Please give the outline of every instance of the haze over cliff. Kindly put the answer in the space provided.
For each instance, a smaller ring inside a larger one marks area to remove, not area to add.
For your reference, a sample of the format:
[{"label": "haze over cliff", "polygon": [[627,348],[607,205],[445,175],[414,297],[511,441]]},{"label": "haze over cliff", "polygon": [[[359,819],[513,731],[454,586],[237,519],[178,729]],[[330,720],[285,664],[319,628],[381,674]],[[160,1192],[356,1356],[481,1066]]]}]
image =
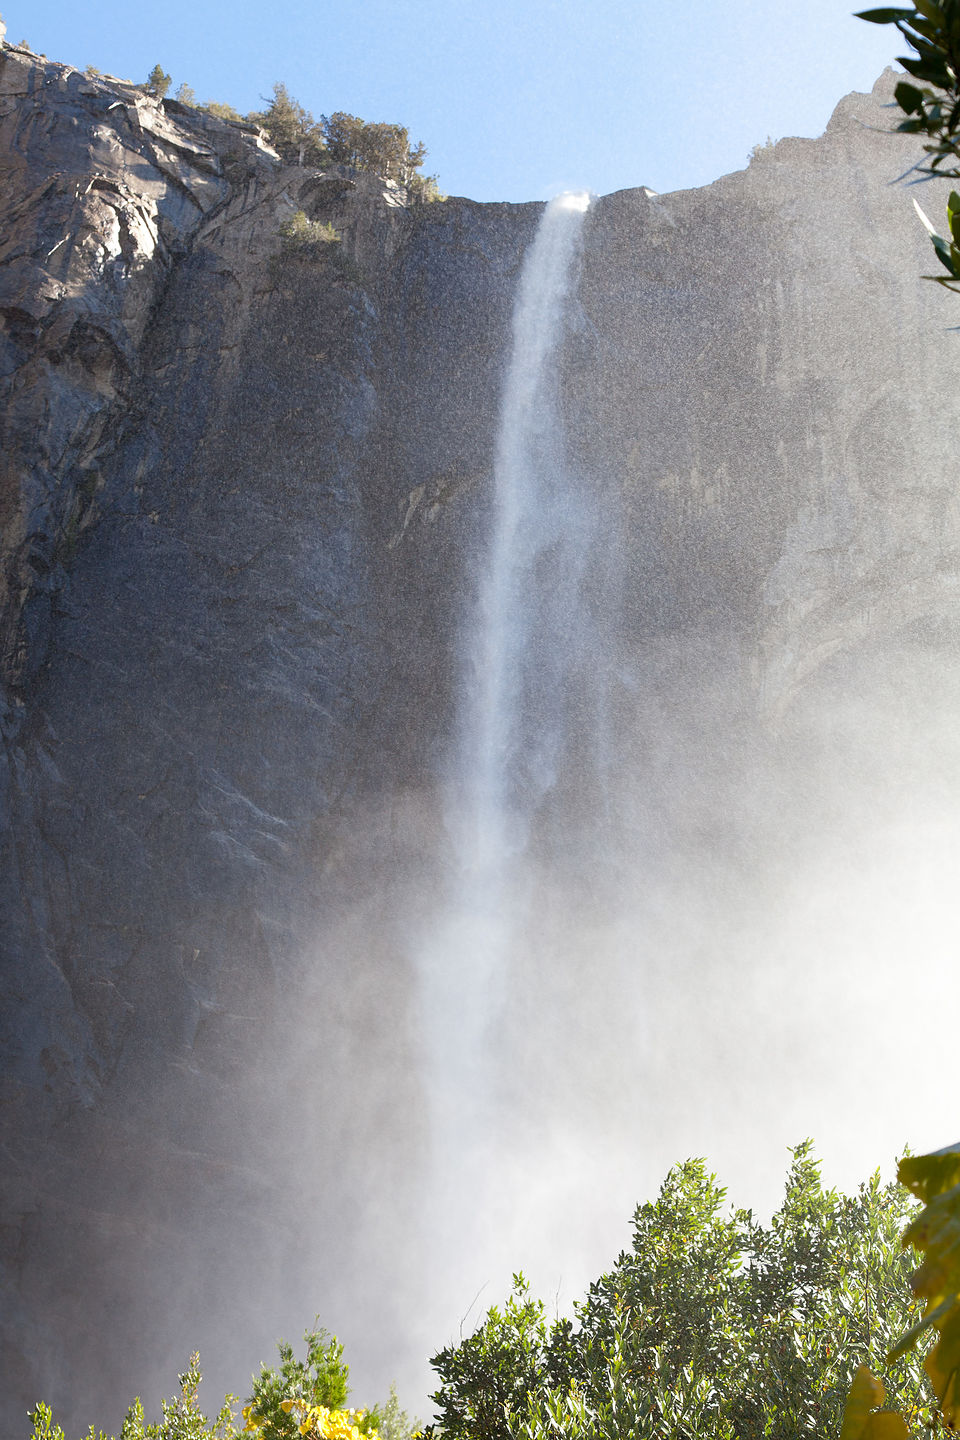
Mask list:
[{"label": "haze over cliff", "polygon": [[[367,174],[283,166],[258,132],[6,45],[0,54],[0,360],[5,418],[0,495],[2,1025],[4,1434],[21,1434],[23,1409],[45,1397],[72,1428],[165,1389],[195,1346],[221,1392],[315,1316],[346,1341],[360,1398],[423,1384],[424,1357],[452,1334],[480,1285],[492,1302],[511,1267],[574,1286],[617,1250],[632,1205],[683,1154],[704,1152],[753,1199],[782,1171],[783,1146],[810,1132],[859,1173],[929,1139],[910,1129],[902,983],[953,993],[960,541],[955,454],[956,339],[950,298],[920,281],[927,242],[894,178],[907,163],[881,107],[890,85],[842,100],[822,140],[783,140],[708,188],[658,197],[638,188],[597,199],[582,219],[551,377],[556,453],[574,499],[528,566],[533,656],[521,725],[539,741],[510,868],[522,897],[477,1053],[450,1055],[472,1003],[470,945],[445,919],[453,893],[467,641],[479,601],[517,280],[541,218],[541,205],[411,204],[402,188]],[[300,209],[342,237],[311,262],[283,250],[280,226]],[[554,590],[572,600],[561,625],[541,623]],[[946,1019],[929,1017],[932,1054]]]}]

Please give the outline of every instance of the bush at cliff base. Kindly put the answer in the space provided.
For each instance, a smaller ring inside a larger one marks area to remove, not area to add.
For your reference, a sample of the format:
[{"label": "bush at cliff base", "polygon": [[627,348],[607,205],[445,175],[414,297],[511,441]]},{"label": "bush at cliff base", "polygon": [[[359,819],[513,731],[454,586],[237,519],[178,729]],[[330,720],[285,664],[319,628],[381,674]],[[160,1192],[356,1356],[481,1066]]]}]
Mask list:
[{"label": "bush at cliff base", "polygon": [[[809,1141],[794,1149],[782,1204],[767,1225],[725,1204],[725,1193],[700,1159],[671,1169],[657,1197],[634,1213],[632,1244],[592,1286],[569,1318],[550,1320],[519,1274],[503,1308],[492,1307],[473,1335],[435,1356],[437,1417],[425,1435],[450,1440],[793,1440],[801,1436],[864,1440],[898,1440],[957,1415],[960,1364],[960,1148],[902,1161],[900,1175],[918,1199],[875,1175],[851,1196],[824,1187]],[[198,1407],[199,1361],[194,1355],[176,1399],[164,1402],[161,1422],[147,1425],[139,1400],[129,1410],[119,1440],[297,1440],[297,1436],[350,1440],[409,1440],[413,1428],[396,1404],[367,1412],[347,1408],[347,1368],[340,1343],[317,1329],[306,1332],[306,1358],[281,1341],[277,1367],[263,1366],[237,1423],[231,1395],[212,1421]],[[47,1406],[33,1412],[34,1440],[66,1440]],[[910,1287],[909,1246],[923,1250],[924,1260]],[[927,1334],[939,1337],[925,1363],[921,1352]],[[883,1385],[874,1375],[886,1356]]]},{"label": "bush at cliff base", "polygon": [[[727,1211],[724,1192],[700,1159],[672,1169],[656,1199],[635,1211],[631,1247],[593,1284],[571,1320],[547,1321],[543,1303],[532,1299],[521,1275],[503,1309],[492,1308],[474,1335],[433,1358],[442,1385],[434,1396],[438,1421],[428,1435],[460,1440],[628,1440],[795,1440],[799,1436],[839,1436],[851,1383],[861,1365],[876,1364],[918,1313],[899,1233],[916,1208],[902,1189],[875,1176],[850,1197],[824,1188],[808,1141],[794,1150],[783,1203],[766,1226],[745,1210]],[[931,1420],[933,1397],[918,1354],[903,1352],[890,1361],[886,1374],[890,1399],[916,1429]]]},{"label": "bush at cliff base", "polygon": [[[201,1410],[198,1393],[202,1377],[197,1353],[192,1356],[187,1370],[179,1378],[179,1395],[161,1402],[162,1420],[148,1424],[140,1398],[129,1407],[118,1440],[297,1440],[297,1436],[325,1440],[412,1440],[418,1425],[401,1409],[392,1386],[389,1401],[368,1411],[347,1408],[348,1369],[339,1340],[316,1328],[305,1331],[306,1356],[300,1360],[286,1341],[278,1342],[279,1366],[263,1366],[253,1381],[253,1393],[241,1412],[239,1428],[235,1416],[236,1397],[228,1394],[216,1416],[209,1420]],[[40,1402],[30,1416],[33,1426],[33,1440],[66,1440],[63,1429],[55,1423],[50,1406]],[[86,1440],[109,1440],[105,1434],[91,1427]]]}]

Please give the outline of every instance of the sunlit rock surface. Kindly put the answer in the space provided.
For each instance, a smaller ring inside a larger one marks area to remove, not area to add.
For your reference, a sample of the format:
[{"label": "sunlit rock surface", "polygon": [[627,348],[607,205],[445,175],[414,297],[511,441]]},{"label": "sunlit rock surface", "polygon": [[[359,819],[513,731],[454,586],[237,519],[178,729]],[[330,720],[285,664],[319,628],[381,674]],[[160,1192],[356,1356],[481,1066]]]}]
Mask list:
[{"label": "sunlit rock surface", "polygon": [[[542,207],[447,202],[419,207],[374,178],[283,167],[258,133],[6,46],[0,57],[0,356],[5,414],[0,497],[3,986],[3,1434],[21,1434],[23,1409],[44,1396],[68,1427],[113,1423],[137,1389],[156,1394],[198,1344],[242,1386],[247,1369],[314,1316],[355,1338],[350,1353],[382,1387],[407,1364],[412,1259],[402,1243],[418,1212],[427,1156],[408,955],[371,917],[397,913],[411,926],[429,901],[440,782],[451,725],[457,638],[483,525],[516,276]],[[784,140],[707,189],[657,197],[638,189],[602,198],[591,209],[561,375],[569,449],[606,516],[592,602],[604,608],[604,663],[623,680],[611,701],[613,736],[639,736],[649,760],[661,735],[689,724],[702,689],[722,688],[736,767],[752,768],[744,733],[768,751],[799,704],[877,650],[946,672],[954,665],[960,557],[951,300],[917,278],[932,262],[904,192],[887,183],[906,166],[901,142],[883,134],[882,95],[845,99],[822,140]],[[341,231],[327,258],[302,264],[281,253],[280,226],[297,208]],[[688,820],[703,846],[737,845],[708,807]],[[675,769],[650,779],[657,805],[678,783]]]}]

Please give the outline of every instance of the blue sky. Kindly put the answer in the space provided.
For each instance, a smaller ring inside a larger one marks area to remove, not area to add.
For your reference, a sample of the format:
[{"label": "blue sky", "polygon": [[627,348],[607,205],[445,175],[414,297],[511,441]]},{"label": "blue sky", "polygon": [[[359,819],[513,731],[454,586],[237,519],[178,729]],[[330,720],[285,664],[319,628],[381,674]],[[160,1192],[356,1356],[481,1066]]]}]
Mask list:
[{"label": "blue sky", "polygon": [[853,89],[867,90],[900,48],[893,28],[867,25],[836,0],[693,0],[656,4],[649,0],[352,0],[280,0],[270,8],[247,0],[163,0],[162,4],[131,6],[127,0],[0,0],[10,40],[27,42],[52,58],[140,81],[158,60],[177,83],[188,82],[201,98],[228,101],[244,112],[259,107],[278,79],[317,116],[342,108],[367,120],[400,122],[428,146],[427,172],[438,174],[442,190],[480,200],[537,200],[571,187],[599,193],[644,183],[661,192],[702,184],[745,164],[751,147],[769,137],[821,134],[836,101]]}]

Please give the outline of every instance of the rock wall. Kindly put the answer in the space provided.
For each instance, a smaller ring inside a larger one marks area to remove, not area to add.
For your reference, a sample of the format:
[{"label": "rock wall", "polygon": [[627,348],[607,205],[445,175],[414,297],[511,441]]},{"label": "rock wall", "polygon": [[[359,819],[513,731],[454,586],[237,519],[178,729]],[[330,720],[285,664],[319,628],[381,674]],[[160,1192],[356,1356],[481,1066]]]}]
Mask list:
[{"label": "rock wall", "polygon": [[[257,132],[6,46],[0,55],[0,308],[5,425],[0,492],[0,672],[2,676],[3,1138],[3,1434],[21,1434],[21,1411],[43,1395],[69,1425],[103,1421],[138,1388],[163,1387],[194,1344],[237,1363],[238,1332],[269,1340],[385,1267],[419,1201],[415,1173],[426,1152],[408,961],[365,917],[412,912],[430,877],[439,779],[450,731],[457,637],[482,529],[515,282],[541,208],[454,200],[418,207],[373,177],[284,168]],[[662,197],[630,190],[598,200],[588,217],[575,320],[565,344],[563,382],[570,449],[603,500],[615,563],[605,577],[610,667],[649,669],[667,642],[685,656],[724,652],[748,723],[769,735],[836,658],[887,639],[952,651],[960,535],[948,409],[955,391],[948,297],[916,280],[928,258],[905,195],[887,183],[904,166],[900,142],[882,133],[885,80],[874,97],[849,96],[821,140],[784,140],[707,189]],[[328,255],[306,263],[283,251],[279,227],[297,208],[339,229]],[[402,1364],[405,1303],[398,1280],[364,1327],[368,1343]],[[322,1185],[297,1186],[304,1148],[337,1161]],[[625,731],[659,723],[623,694],[616,703]],[[292,1020],[307,1013],[312,1041],[289,1053]],[[395,1212],[389,1231],[370,1241],[385,1192]]]}]

